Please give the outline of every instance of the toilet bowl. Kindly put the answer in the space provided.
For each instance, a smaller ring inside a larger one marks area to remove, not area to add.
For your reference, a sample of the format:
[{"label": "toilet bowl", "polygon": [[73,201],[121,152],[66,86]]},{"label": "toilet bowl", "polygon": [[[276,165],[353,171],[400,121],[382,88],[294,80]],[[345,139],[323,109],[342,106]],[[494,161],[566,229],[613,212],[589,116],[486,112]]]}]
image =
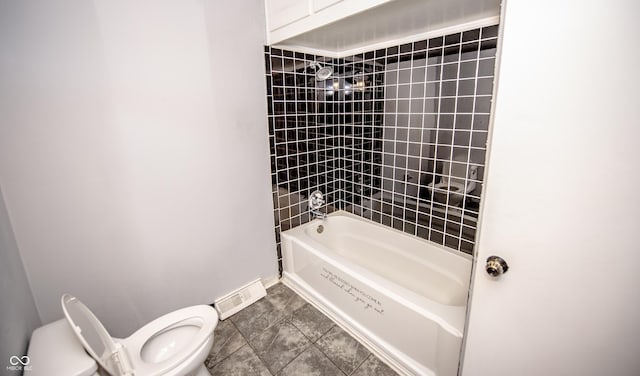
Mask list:
[{"label": "toilet bowl", "polygon": [[[218,312],[210,306],[202,305],[184,308],[165,315],[149,323],[125,339],[112,338],[97,318],[83,303],[73,296],[66,294],[62,298],[62,305],[66,318],[37,329],[32,336],[28,354],[33,364],[31,376],[54,374],[88,376],[106,374],[115,376],[134,375],[153,376],[157,375],[174,376],[208,376],[204,362],[213,344],[213,332],[218,322]],[[51,369],[57,369],[56,373],[51,373]]]},{"label": "toilet bowl", "polygon": [[468,166],[467,155],[457,155],[452,159],[454,163],[447,161],[443,162],[442,176],[444,175],[438,183],[429,183],[428,188],[434,201],[447,204],[450,206],[458,206],[468,193],[472,192],[476,188],[477,172],[477,166]]}]

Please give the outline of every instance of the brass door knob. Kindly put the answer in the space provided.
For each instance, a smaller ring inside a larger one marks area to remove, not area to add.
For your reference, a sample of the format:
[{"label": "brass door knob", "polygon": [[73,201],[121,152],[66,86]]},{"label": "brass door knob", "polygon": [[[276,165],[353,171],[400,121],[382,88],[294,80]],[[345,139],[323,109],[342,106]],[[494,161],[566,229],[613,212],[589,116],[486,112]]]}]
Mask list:
[{"label": "brass door knob", "polygon": [[487,273],[494,277],[497,277],[507,272],[509,267],[505,260],[498,256],[489,256],[486,261],[486,269]]}]

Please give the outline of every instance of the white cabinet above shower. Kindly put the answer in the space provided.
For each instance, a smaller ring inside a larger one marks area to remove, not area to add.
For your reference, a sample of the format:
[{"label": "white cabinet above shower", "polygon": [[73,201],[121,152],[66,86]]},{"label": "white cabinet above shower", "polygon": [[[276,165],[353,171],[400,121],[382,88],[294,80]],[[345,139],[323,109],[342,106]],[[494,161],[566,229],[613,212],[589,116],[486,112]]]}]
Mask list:
[{"label": "white cabinet above shower", "polygon": [[290,24],[303,18],[309,16],[309,6],[306,1],[290,0],[265,0],[265,6],[267,18],[267,27],[268,31],[278,30],[284,26]]},{"label": "white cabinet above shower", "polygon": [[265,5],[267,20],[268,43],[273,44],[308,31],[312,30],[385,3],[393,0],[308,0],[304,1],[298,0],[265,0]]},{"label": "white cabinet above shower", "polygon": [[267,20],[267,32],[268,44],[301,51],[307,51],[334,57],[338,57],[370,50],[408,40],[415,40],[470,28],[498,23],[499,17],[500,0],[308,0],[265,0]]}]

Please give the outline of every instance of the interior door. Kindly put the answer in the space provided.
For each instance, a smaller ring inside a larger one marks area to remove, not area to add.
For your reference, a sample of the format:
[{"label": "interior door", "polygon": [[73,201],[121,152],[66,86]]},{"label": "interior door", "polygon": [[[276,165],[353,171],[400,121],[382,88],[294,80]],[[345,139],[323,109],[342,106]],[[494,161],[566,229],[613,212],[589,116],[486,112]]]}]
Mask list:
[{"label": "interior door", "polygon": [[[492,134],[469,313],[461,374],[465,376],[500,375],[516,376],[537,375],[640,375],[640,178],[640,56],[638,48],[640,4],[637,0],[593,1],[530,1],[506,0],[502,12],[502,40]],[[509,270],[497,279],[485,273],[485,261],[489,255],[501,256],[509,265]]]}]

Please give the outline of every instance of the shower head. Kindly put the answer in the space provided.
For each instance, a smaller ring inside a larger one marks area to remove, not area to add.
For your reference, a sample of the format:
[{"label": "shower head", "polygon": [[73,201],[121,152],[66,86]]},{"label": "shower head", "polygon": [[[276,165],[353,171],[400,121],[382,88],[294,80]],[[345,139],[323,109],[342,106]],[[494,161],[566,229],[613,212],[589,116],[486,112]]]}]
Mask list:
[{"label": "shower head", "polygon": [[316,80],[321,81],[323,81],[331,77],[333,73],[333,68],[331,67],[323,67],[316,71]]},{"label": "shower head", "polygon": [[332,67],[327,66],[323,67],[317,62],[312,62],[309,66],[309,67],[313,67],[316,71],[315,73],[315,77],[316,81],[322,81],[326,80],[332,76],[334,72]]}]

